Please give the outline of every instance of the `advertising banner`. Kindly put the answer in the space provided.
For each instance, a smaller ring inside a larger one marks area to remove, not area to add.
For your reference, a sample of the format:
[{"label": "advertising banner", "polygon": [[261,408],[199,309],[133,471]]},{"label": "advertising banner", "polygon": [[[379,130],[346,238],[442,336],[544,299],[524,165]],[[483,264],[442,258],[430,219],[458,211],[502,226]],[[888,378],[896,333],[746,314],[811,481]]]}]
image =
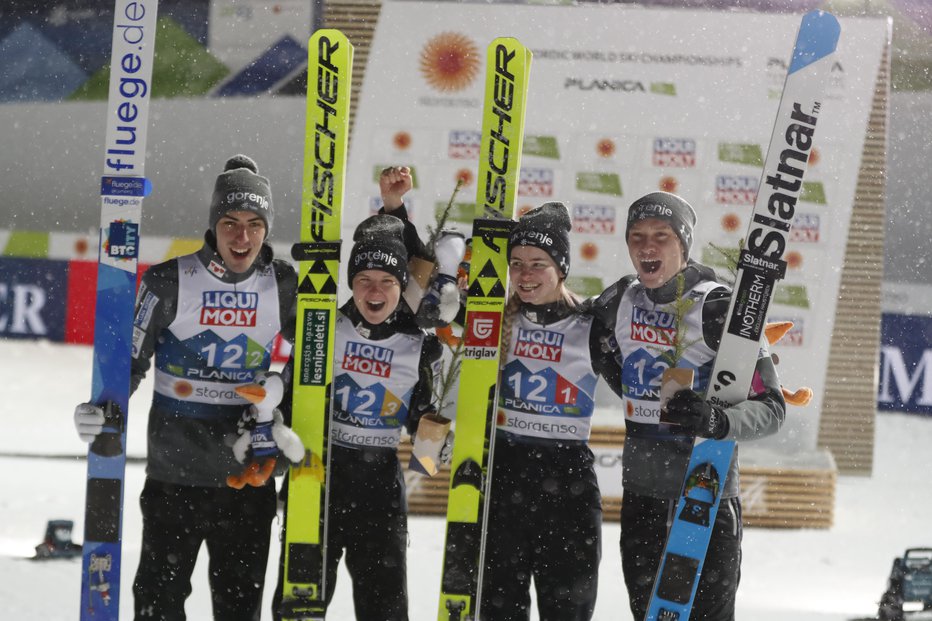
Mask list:
[{"label": "advertising banner", "polygon": [[[465,183],[453,203],[450,223],[468,233],[479,150],[483,54],[489,41],[498,36],[516,36],[534,52],[518,202],[518,213],[554,199],[566,203],[573,218],[571,288],[585,296],[593,295],[632,270],[624,241],[627,206],[639,196],[658,189],[681,194],[700,215],[691,257],[717,268],[726,279],[756,195],[800,15],[676,10],[621,6],[531,6],[406,2],[384,3],[370,53],[352,137],[349,204],[378,209],[378,172],[386,165],[411,165],[416,187],[405,201],[420,231],[432,226],[459,179]],[[814,450],[838,289],[864,136],[887,30],[885,20],[844,19],[838,51],[786,254],[788,272],[775,291],[770,320],[792,320],[796,326],[774,349],[779,353],[781,378],[788,387],[810,386],[816,394],[806,411],[792,410],[786,424],[797,448]],[[604,390],[595,424],[620,424],[617,399]],[[346,219],[348,239],[354,224],[368,213]],[[762,443],[785,444],[786,433]]]},{"label": "advertising banner", "polygon": [[66,314],[67,282],[67,263],[62,261],[50,261],[39,259],[11,259],[0,260],[0,338],[48,339],[54,341],[63,341]]}]

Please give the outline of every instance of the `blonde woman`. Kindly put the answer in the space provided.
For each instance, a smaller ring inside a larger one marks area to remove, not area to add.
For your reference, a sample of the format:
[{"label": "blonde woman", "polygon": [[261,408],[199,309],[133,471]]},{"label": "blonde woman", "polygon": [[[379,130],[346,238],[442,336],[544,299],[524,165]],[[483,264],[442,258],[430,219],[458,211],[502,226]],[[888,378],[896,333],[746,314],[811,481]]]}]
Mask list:
[{"label": "blonde woman", "polygon": [[547,203],[522,216],[509,238],[509,272],[512,294],[506,309],[503,331],[498,423],[493,462],[489,538],[487,544],[482,608],[484,620],[530,619],[530,585],[533,579],[540,619],[590,619],[594,611],[601,546],[601,500],[588,441],[597,376],[602,375],[616,391],[620,388],[620,375],[612,331],[581,310],[580,301],[564,284],[570,267],[570,217],[563,203]]}]

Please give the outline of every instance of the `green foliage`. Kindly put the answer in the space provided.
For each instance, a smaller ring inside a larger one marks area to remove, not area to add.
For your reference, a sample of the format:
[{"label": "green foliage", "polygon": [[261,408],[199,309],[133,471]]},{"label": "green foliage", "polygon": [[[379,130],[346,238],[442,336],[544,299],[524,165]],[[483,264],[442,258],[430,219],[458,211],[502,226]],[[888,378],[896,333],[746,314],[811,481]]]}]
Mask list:
[{"label": "green foliage", "polygon": [[684,354],[690,347],[701,340],[701,338],[687,340],[687,330],[683,321],[689,311],[696,302],[694,298],[685,296],[685,276],[681,272],[675,276],[676,282],[676,296],[673,302],[665,306],[664,310],[674,316],[674,329],[675,335],[670,348],[665,349],[657,348],[661,353],[659,358],[666,361],[671,368],[676,367]]}]

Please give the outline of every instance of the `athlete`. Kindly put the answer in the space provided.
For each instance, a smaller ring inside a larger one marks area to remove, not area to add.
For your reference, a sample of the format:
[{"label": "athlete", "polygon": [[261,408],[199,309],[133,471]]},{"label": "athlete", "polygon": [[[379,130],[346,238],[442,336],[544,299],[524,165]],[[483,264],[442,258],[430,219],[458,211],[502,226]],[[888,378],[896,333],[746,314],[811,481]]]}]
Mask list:
[{"label": "athlete", "polygon": [[[240,155],[230,158],[215,183],[204,246],[197,252],[156,265],[145,271],[138,293],[134,321],[131,389],[135,391],[155,356],[155,388],[148,422],[147,475],[140,501],[143,521],[142,550],[133,588],[136,619],[185,619],[184,603],[191,591],[191,577],[201,544],[206,542],[214,619],[226,621],[258,621],[276,501],[274,480],[237,489],[227,487],[227,478],[243,470],[231,448],[250,403],[233,391],[236,386],[250,383],[258,372],[269,369],[274,338],[280,333],[291,340],[297,277],[290,264],[275,259],[267,241],[274,215],[270,184],[250,158]],[[105,416],[100,406],[84,403],[75,408],[75,423],[81,438],[90,443],[101,433]]]},{"label": "athlete", "polygon": [[488,621],[530,619],[530,584],[533,578],[540,619],[583,620],[592,618],[596,599],[601,548],[602,507],[592,452],[588,445],[597,378],[600,374],[614,390],[620,390],[620,373],[612,331],[591,315],[582,312],[581,301],[564,284],[570,265],[570,218],[563,203],[546,203],[522,216],[510,235],[508,249],[511,293],[503,322],[498,417],[492,469],[491,502],[480,615]]},{"label": "athlete", "polygon": [[[402,303],[401,295],[408,278],[408,256],[423,250],[415,230],[413,239],[406,235],[412,230],[405,213],[387,197],[395,183],[391,174],[384,172],[380,180],[387,213],[371,216],[357,227],[346,273],[353,297],[340,308],[335,327],[330,459],[328,473],[329,508],[326,547],[326,604],[332,600],[339,563],[344,556],[353,585],[353,599],[356,620],[408,620],[406,560],[407,537],[407,504],[403,471],[396,452],[404,430],[414,437],[422,415],[436,410],[432,402],[434,377],[438,373],[442,349],[436,338],[419,328],[410,309]],[[273,617],[281,618],[283,601],[281,567],[273,606]],[[290,410],[290,395],[285,395],[286,410]]]},{"label": "athlete", "polygon": [[[747,400],[726,409],[711,405],[700,396],[707,387],[729,305],[730,288],[718,282],[712,269],[688,259],[697,218],[692,206],[677,195],[655,191],[636,200],[629,208],[625,239],[637,276],[624,277],[611,286],[594,302],[593,309],[613,329],[620,351],[626,431],[623,459],[623,497],[620,541],[623,572],[634,619],[644,619],[675,507],[683,485],[686,468],[695,437],[750,440],[776,433],[784,421],[785,405],[766,341],[762,340],[751,392]],[[690,620],[723,621],[734,619],[735,596],[740,576],[742,525],[736,452],[727,477]],[[676,392],[661,413],[659,386],[663,369],[674,366],[694,369],[693,387]]]}]

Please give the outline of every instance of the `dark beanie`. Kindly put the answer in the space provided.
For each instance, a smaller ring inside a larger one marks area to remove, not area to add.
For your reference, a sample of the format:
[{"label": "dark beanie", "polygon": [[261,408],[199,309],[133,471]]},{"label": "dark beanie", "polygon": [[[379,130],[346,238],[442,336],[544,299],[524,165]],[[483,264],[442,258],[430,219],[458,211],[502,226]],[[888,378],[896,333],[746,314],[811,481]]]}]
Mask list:
[{"label": "dark beanie", "polygon": [[406,283],[408,271],[408,259],[403,237],[404,225],[400,219],[392,215],[380,214],[371,216],[359,224],[354,234],[354,245],[351,251],[348,267],[349,284],[351,288],[354,277],[360,272],[366,270],[380,270],[396,277],[403,289]]},{"label": "dark beanie", "polygon": [[217,177],[210,207],[209,227],[215,234],[218,221],[227,213],[233,211],[245,211],[255,213],[264,220],[266,227],[266,238],[271,231],[274,217],[271,189],[267,178],[259,175],[256,163],[251,158],[240,154],[228,159],[222,173]]},{"label": "dark beanie", "polygon": [[525,213],[518,221],[510,234],[508,248],[508,257],[510,261],[512,250],[517,246],[529,246],[538,248],[546,252],[553,260],[564,277],[568,275],[570,264],[570,250],[569,233],[571,229],[571,220],[566,206],[559,202],[548,202]]},{"label": "dark beanie", "polygon": [[693,231],[697,221],[697,216],[692,206],[682,198],[675,194],[660,191],[650,193],[636,200],[629,208],[625,235],[626,243],[632,224],[638,221],[652,218],[667,222],[680,240],[683,247],[684,260],[688,259],[693,239]]}]

